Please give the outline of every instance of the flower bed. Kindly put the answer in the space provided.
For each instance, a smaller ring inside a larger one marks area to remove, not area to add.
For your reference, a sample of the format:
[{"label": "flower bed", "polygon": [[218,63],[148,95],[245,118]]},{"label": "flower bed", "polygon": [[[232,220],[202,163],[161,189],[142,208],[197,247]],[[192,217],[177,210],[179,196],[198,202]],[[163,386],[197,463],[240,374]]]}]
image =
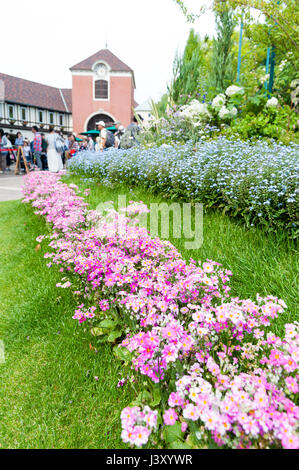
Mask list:
[{"label": "flower bed", "polygon": [[70,162],[69,171],[74,174],[97,178],[102,184],[113,185],[126,184],[130,186],[140,185],[153,191],[165,194],[169,197],[202,202],[206,207],[217,207],[235,216],[242,216],[248,225],[262,225],[267,228],[288,230],[295,238],[298,219],[298,154],[299,146],[294,144],[287,146],[274,143],[270,145],[262,141],[252,144],[241,141],[230,141],[223,138],[214,141],[197,143],[196,148],[190,144],[179,146],[164,146],[147,149],[134,148],[126,151],[114,150],[96,153],[82,152]]},{"label": "flower bed", "polygon": [[50,235],[38,237],[38,241],[50,239],[51,252],[44,256],[50,260],[47,266],[58,265],[63,275],[59,288],[68,288],[81,302],[72,317],[89,328],[98,342],[111,342],[116,356],[128,364],[128,377],[123,377],[118,386],[135,379],[143,389],[134,402],[124,409],[121,415],[123,441],[139,447],[146,444],[151,447],[161,445],[167,448],[199,448],[216,445],[235,448],[267,448],[272,447],[299,448],[299,438],[297,432],[299,409],[295,404],[295,395],[298,391],[299,324],[285,324],[285,334],[282,339],[271,332],[271,322],[287,308],[283,301],[273,297],[259,298],[254,301],[229,297],[228,281],[231,273],[212,260],[197,265],[192,259],[188,264],[169,242],[151,238],[145,229],[138,227],[136,220],[139,214],[148,210],[143,203],[131,203],[125,211],[116,212],[111,210],[106,214],[89,211],[75,184],[68,186],[59,181],[59,175],[35,173],[25,176],[24,202],[32,204],[37,215],[43,215],[53,228]]}]

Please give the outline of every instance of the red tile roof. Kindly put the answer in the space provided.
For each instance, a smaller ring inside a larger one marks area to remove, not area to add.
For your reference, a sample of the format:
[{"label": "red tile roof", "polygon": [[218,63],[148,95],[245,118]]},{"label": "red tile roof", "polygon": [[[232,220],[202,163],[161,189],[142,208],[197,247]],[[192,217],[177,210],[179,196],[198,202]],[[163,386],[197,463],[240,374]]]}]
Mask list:
[{"label": "red tile roof", "polygon": [[109,64],[112,71],[124,71],[133,72],[133,70],[123,62],[114,55],[110,50],[106,49],[102,49],[96,53],[86,59],[71,67],[70,70],[91,70],[94,63],[102,60]]},{"label": "red tile roof", "polygon": [[72,89],[61,89],[63,96],[67,106],[69,112],[72,112]]},{"label": "red tile roof", "polygon": [[[72,112],[71,89],[61,89],[12,76],[0,73],[0,78],[4,83],[4,100],[9,102],[37,107],[55,111],[67,112]],[[63,99],[62,100],[61,91],[62,93],[68,109],[66,109]]]}]

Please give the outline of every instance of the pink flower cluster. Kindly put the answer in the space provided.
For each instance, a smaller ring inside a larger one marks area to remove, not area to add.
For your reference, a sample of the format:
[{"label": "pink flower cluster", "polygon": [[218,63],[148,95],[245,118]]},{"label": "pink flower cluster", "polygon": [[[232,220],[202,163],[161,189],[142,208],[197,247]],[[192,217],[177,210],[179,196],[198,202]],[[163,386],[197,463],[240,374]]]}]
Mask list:
[{"label": "pink flower cluster", "polygon": [[[220,445],[225,445],[229,447],[245,447],[249,446],[259,447],[259,443],[266,441],[268,447],[279,441],[284,448],[299,448],[299,438],[296,432],[299,416],[299,408],[285,394],[282,371],[276,369],[275,361],[271,360],[272,350],[271,351],[267,369],[256,368],[250,373],[242,373],[236,369],[232,375],[228,361],[223,368],[224,363],[214,361],[213,357],[208,354],[202,356],[201,362],[196,363],[189,369],[189,373],[179,378],[176,383],[176,391],[171,393],[167,402],[171,407],[177,420],[180,415],[187,421],[195,421],[201,426],[210,431],[215,441]],[[291,350],[298,349],[286,339]],[[299,330],[298,325],[294,326],[298,336]],[[164,416],[165,425],[169,423]],[[297,375],[297,380],[293,379],[295,383],[299,380]]]},{"label": "pink flower cluster", "polygon": [[122,432],[121,436],[124,442],[140,447],[147,443],[149,437],[152,431],[157,428],[157,411],[153,411],[147,405],[141,411],[140,407],[134,406],[136,407],[127,407],[123,409],[121,414]]},{"label": "pink flower cluster", "polygon": [[[232,273],[210,259],[201,264],[191,259],[188,264],[172,244],[157,238],[151,238],[147,231],[137,225],[138,215],[148,211],[144,203],[131,201],[127,211],[117,212],[110,208],[105,215],[89,210],[75,185],[68,186],[59,180],[59,175],[33,173],[25,177],[24,202],[31,202],[53,227],[49,245],[53,251],[44,256],[60,267],[61,272],[67,273],[59,287],[72,289],[73,294],[85,299],[77,308],[73,317],[81,323],[88,321],[94,328],[98,321],[117,317],[127,335],[119,346],[128,350],[132,356],[132,369],[167,389],[171,377],[176,376],[175,389],[168,390],[168,409],[162,410],[164,423],[170,426],[180,419],[183,433],[191,422],[196,423],[203,442],[211,436],[217,444],[232,447],[264,447],[281,445],[286,448],[299,447],[297,430],[298,409],[292,400],[298,391],[298,368],[299,340],[298,323],[287,324],[285,338],[281,339],[268,330],[271,322],[287,308],[283,301],[274,297],[258,298],[254,301],[229,298],[228,280]],[[124,441],[137,446],[145,445],[156,426],[155,412],[148,408],[128,407],[122,413],[122,437]],[[128,326],[134,322],[134,334]]]}]

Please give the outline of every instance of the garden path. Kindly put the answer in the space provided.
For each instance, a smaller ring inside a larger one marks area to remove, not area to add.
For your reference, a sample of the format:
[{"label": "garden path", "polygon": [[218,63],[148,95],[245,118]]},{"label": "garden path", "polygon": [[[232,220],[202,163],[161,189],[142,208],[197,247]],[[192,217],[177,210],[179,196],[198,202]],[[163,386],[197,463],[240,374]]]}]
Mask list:
[{"label": "garden path", "polygon": [[23,178],[19,175],[14,175],[14,170],[11,171],[4,174],[0,174],[0,202],[12,200],[17,200],[22,198],[21,187],[23,182]]}]

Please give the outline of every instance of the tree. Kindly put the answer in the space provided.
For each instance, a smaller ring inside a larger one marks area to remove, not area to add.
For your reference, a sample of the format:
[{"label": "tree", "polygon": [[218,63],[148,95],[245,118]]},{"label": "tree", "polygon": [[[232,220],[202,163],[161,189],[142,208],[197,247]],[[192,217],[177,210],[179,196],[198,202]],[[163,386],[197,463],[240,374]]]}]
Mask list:
[{"label": "tree", "polygon": [[[298,58],[299,50],[299,5],[297,0],[270,0],[266,1],[262,0],[227,0],[233,9],[242,9],[246,16],[248,24],[253,24],[252,37],[256,39],[259,43],[264,42],[265,45],[273,45],[284,53],[291,52],[294,56]],[[253,18],[251,13],[253,9],[261,13],[261,22]]]},{"label": "tree", "polygon": [[207,67],[206,58],[207,40],[201,41],[200,37],[191,28],[184,52],[182,56],[176,55],[173,67],[173,75],[174,77],[171,85],[169,88],[169,93],[172,100],[178,104],[185,104],[193,98],[198,97],[200,92],[202,92],[206,85]]},{"label": "tree", "polygon": [[[214,0],[211,8],[215,11],[221,11],[223,7],[232,8],[235,12],[244,13],[244,20],[249,24],[253,24],[257,26],[258,42],[262,41],[270,46],[273,45],[280,50],[284,52],[290,52],[294,58],[294,62],[299,58],[299,4],[298,0],[228,0],[224,1],[218,0]],[[182,0],[174,0],[182,10],[188,21],[193,21],[206,11],[209,7],[203,3],[199,14],[195,14],[188,11]],[[260,21],[253,17],[253,11],[261,13]]]},{"label": "tree", "polygon": [[216,11],[215,14],[217,37],[214,41],[213,48],[213,54],[211,64],[211,68],[209,80],[209,84],[217,93],[222,92],[230,85],[234,82],[235,76],[235,70],[233,66],[233,54],[232,52],[234,28],[236,23],[231,10],[227,9],[221,9],[223,10]]}]

